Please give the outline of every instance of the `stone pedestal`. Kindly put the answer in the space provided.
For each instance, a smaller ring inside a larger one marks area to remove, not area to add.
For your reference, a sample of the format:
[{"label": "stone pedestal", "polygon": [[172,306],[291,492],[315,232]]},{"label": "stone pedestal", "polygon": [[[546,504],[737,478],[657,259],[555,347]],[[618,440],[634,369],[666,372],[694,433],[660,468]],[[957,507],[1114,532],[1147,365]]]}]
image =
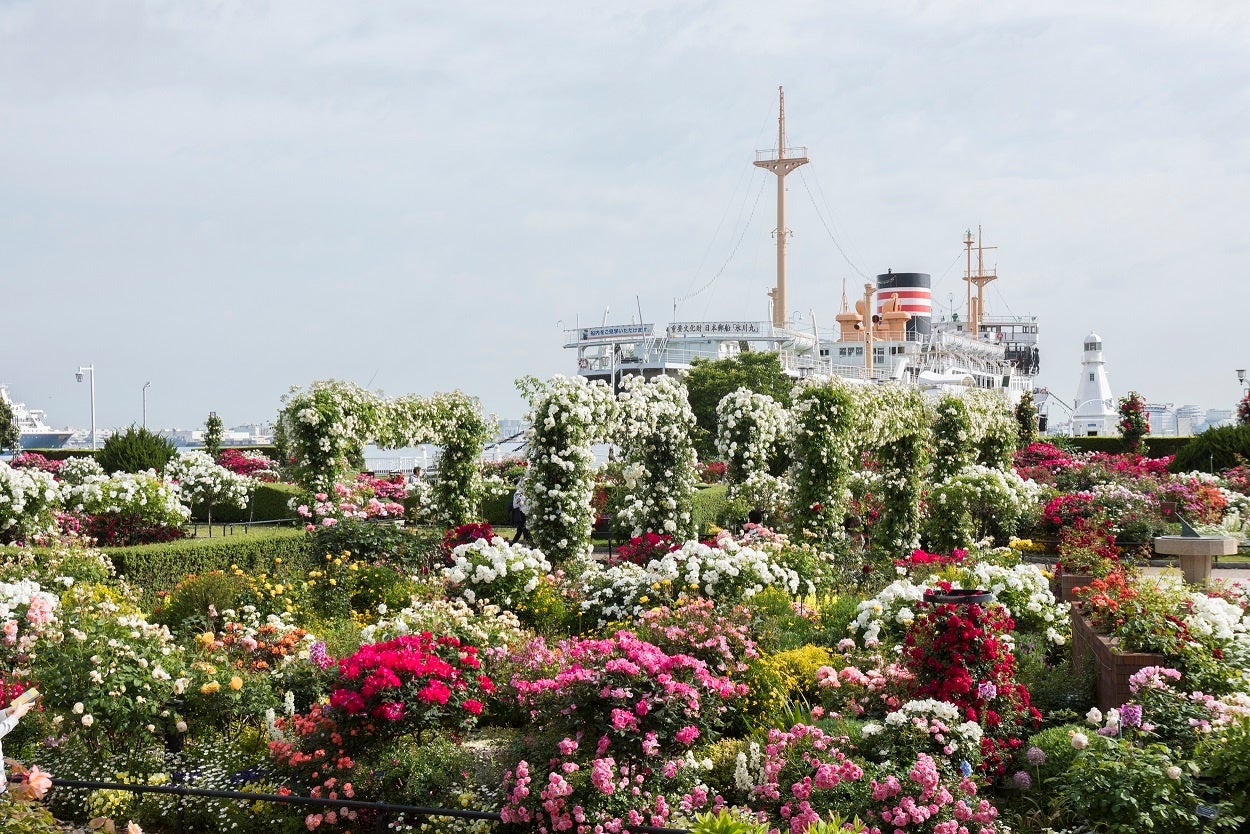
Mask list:
[{"label": "stone pedestal", "polygon": [[1238,541],[1230,537],[1206,536],[1163,536],[1154,538],[1154,551],[1157,556],[1177,556],[1186,582],[1195,585],[1206,585],[1210,580],[1214,557],[1234,555],[1238,553]]},{"label": "stone pedestal", "polygon": [[1072,643],[1074,663],[1078,671],[1084,669],[1086,665],[1093,662],[1096,676],[1096,701],[1099,708],[1104,711],[1121,705],[1130,699],[1129,677],[1147,666],[1166,666],[1164,655],[1147,652],[1121,652],[1112,638],[1095,632],[1085,618],[1073,609],[1072,616]]}]

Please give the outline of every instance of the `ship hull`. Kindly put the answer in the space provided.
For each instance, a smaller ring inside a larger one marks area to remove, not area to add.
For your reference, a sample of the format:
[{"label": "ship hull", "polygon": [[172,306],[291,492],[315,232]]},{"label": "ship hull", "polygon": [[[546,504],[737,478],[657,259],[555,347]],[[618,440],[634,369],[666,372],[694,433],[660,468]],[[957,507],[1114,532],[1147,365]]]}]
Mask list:
[{"label": "ship hull", "polygon": [[72,435],[70,431],[51,431],[49,432],[21,433],[20,444],[22,449],[54,449],[63,447]]}]

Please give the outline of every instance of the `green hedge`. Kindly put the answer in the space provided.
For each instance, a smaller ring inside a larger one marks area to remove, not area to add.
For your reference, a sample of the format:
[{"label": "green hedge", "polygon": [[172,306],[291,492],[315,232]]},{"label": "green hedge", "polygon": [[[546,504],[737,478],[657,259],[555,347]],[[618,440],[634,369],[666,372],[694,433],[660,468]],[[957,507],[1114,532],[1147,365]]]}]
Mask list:
[{"label": "green hedge", "polygon": [[512,491],[500,496],[488,496],[482,500],[480,511],[482,518],[494,526],[507,526],[512,524],[511,509]]},{"label": "green hedge", "polygon": [[281,557],[288,568],[302,565],[311,570],[315,561],[312,555],[311,540],[302,528],[244,532],[218,538],[200,538],[122,548],[101,548],[112,560],[119,576],[124,578],[141,591],[145,606],[154,605],[159,591],[172,590],[187,574],[200,574],[214,570],[229,570],[233,564],[250,573],[271,572],[275,558]]},{"label": "green hedge", "polygon": [[[1063,445],[1076,451],[1085,452],[1119,453],[1124,451],[1124,443],[1121,437],[1096,437],[1078,436],[1061,438]],[[1146,436],[1143,441],[1145,447],[1144,454],[1150,457],[1163,457],[1175,454],[1195,438],[1188,436],[1177,437],[1169,436],[1156,437]],[[1038,439],[1048,442],[1052,439],[1044,436]]]},{"label": "green hedge", "polygon": [[[213,523],[222,523],[256,521],[272,521],[295,518],[296,514],[289,506],[290,500],[301,493],[301,489],[291,484],[277,483],[263,483],[258,485],[253,494],[251,507],[240,508],[225,506],[216,506],[213,513]],[[192,518],[197,521],[205,521],[207,517],[205,509],[201,504],[193,508]]]},{"label": "green hedge", "polygon": [[727,486],[722,483],[701,488],[695,493],[693,503],[693,515],[699,537],[705,536],[716,523],[728,501],[727,492]]}]

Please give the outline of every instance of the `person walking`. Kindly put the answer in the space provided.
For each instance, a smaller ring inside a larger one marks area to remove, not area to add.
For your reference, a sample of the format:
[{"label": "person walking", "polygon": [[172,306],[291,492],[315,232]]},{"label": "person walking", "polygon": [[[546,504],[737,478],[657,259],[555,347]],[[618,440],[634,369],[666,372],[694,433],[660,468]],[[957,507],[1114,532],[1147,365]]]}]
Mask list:
[{"label": "person walking", "polygon": [[527,514],[526,510],[528,505],[521,489],[521,485],[519,482],[512,496],[511,509],[512,520],[516,528],[515,534],[510,543],[515,545],[528,535],[526,524]]}]

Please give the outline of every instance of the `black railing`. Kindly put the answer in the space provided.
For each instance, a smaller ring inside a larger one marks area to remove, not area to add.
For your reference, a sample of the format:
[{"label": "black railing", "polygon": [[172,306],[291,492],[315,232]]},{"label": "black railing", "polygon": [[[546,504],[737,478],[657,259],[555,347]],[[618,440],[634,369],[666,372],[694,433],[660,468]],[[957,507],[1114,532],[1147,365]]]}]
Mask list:
[{"label": "black railing", "polygon": [[[196,834],[185,829],[182,799],[186,797],[201,797],[333,809],[369,810],[376,813],[375,832],[386,832],[388,821],[395,815],[408,815],[422,817],[444,817],[502,822],[499,812],[491,812],[440,808],[351,799],[335,799],[249,792],[192,788],[184,785],[145,785],[53,778],[52,785],[59,788],[124,791],[134,793],[150,793],[174,795],[179,798],[175,822],[175,834]],[[641,825],[627,826],[622,829],[633,834],[689,834],[688,830]]]}]

